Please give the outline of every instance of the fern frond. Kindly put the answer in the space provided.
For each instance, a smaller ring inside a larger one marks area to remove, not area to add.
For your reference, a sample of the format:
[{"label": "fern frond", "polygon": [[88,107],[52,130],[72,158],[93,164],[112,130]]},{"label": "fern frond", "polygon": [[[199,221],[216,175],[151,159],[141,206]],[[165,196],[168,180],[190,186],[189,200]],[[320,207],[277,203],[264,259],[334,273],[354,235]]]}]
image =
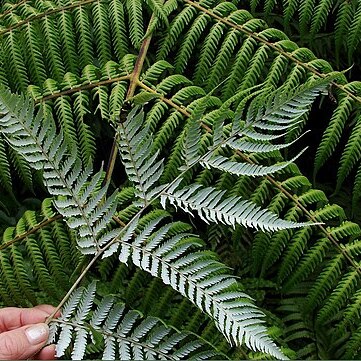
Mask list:
[{"label": "fern frond", "polygon": [[[60,198],[55,201],[56,206],[61,214],[65,217],[70,228],[77,229],[79,233],[78,243],[83,253],[95,253],[99,247],[113,237],[113,232],[103,232],[110,221],[115,209],[115,193],[102,204],[102,198],[106,195],[107,186],[103,187],[95,195],[91,194],[101,181],[101,171],[94,176],[86,187],[83,186],[89,179],[92,174],[90,165],[83,169],[81,162],[73,145],[68,145],[62,133],[56,134],[55,124],[50,117],[46,117],[46,122],[42,119],[43,115],[40,111],[33,119],[33,103],[26,97],[13,95],[7,90],[2,88],[0,94],[0,131],[11,146],[28,161],[34,169],[44,169],[43,175],[46,186],[51,194],[65,198]],[[68,151],[72,152],[68,157]]]},{"label": "fern frond", "polygon": [[136,194],[146,205],[153,196],[159,192],[159,187],[152,189],[153,185],[158,181],[163,172],[163,160],[156,161],[159,152],[151,154],[152,144],[152,138],[149,134],[149,129],[142,128],[144,120],[144,111],[134,108],[129,114],[128,118],[124,123],[120,123],[119,130],[120,139],[119,142],[119,149],[122,160],[129,178],[136,185]]},{"label": "fern frond", "polygon": [[170,25],[168,23],[168,17],[165,11],[163,1],[161,0],[144,0],[150,8],[154,13],[156,17],[158,17],[166,26]]},{"label": "fern frond", "polygon": [[316,153],[314,169],[315,169],[315,175],[318,171],[333,152],[340,138],[345,124],[352,110],[352,106],[353,102],[349,97],[342,97],[338,106],[333,116],[330,121],[328,126],[323,136],[320,144]]},{"label": "fern frond", "polygon": [[22,305],[37,304],[41,298],[41,293],[49,296],[52,300],[59,301],[63,294],[69,287],[70,272],[76,267],[81,258],[73,243],[73,239],[70,232],[59,215],[55,215],[51,199],[44,199],[42,206],[42,211],[38,212],[27,210],[14,227],[9,227],[4,231],[0,245],[1,253],[0,262],[1,284],[4,291],[0,295],[2,301],[7,305],[21,304]]},{"label": "fern frond", "polygon": [[349,28],[349,31],[347,39],[348,53],[349,59],[351,59],[353,54],[356,50],[357,46],[358,45],[360,41],[361,27],[361,6],[358,2],[357,7],[356,12],[355,12]]},{"label": "fern frond", "polygon": [[0,182],[1,186],[6,192],[11,193],[12,193],[12,180],[10,170],[10,164],[8,159],[6,150],[4,142],[1,136],[0,138]]},{"label": "fern frond", "polygon": [[82,69],[87,65],[92,63],[92,41],[91,32],[92,34],[88,11],[83,7],[79,7],[74,9],[75,25],[79,35],[78,47],[79,57],[79,63]]},{"label": "fern frond", "polygon": [[361,157],[361,114],[356,119],[356,123],[354,126],[350,136],[343,152],[340,160],[340,164],[338,169],[336,190],[339,190],[342,184],[352,169],[356,165],[354,164],[359,164]]},{"label": "fern frond", "polygon": [[12,30],[2,42],[2,46],[4,47],[7,60],[12,79],[11,83],[15,89],[22,91],[26,91],[26,89],[29,84],[28,76],[27,71],[25,67],[26,62],[25,61],[19,41],[14,32]]},{"label": "fern frond", "polygon": [[138,224],[138,220],[133,221],[130,225],[124,236],[119,237],[112,250],[108,252],[107,257],[112,254],[121,246],[119,261],[126,262],[130,258],[135,265],[155,276],[160,277],[164,283],[169,285],[187,298],[215,320],[217,327],[231,343],[238,345],[245,343],[249,348],[267,353],[279,358],[285,358],[266,334],[259,318],[263,315],[261,311],[249,301],[249,296],[239,291],[235,279],[227,274],[227,269],[206,252],[198,251],[201,241],[191,234],[180,231],[174,233],[173,229],[185,226],[180,223],[169,223],[160,227],[160,223],[168,215],[164,212],[152,217],[151,221],[142,228],[132,243],[128,242]]},{"label": "fern frond", "polygon": [[319,323],[325,323],[343,307],[347,304],[348,300],[353,294],[354,290],[358,287],[360,279],[359,273],[355,269],[352,272],[346,273],[330,296],[329,298],[321,309],[319,313],[316,321]]},{"label": "fern frond", "polygon": [[229,161],[227,157],[219,156],[211,156],[202,159],[202,165],[208,168],[215,168],[222,171],[237,175],[244,175],[253,177],[262,176],[275,173],[285,168],[290,164],[294,162],[300,155],[300,154],[295,157],[289,161],[282,164],[269,166],[265,166],[253,164]]},{"label": "fern frond", "polygon": [[117,57],[117,60],[120,61],[127,52],[128,46],[128,38],[126,30],[125,19],[125,13],[123,3],[119,0],[111,0],[109,7],[109,18],[110,24],[112,31],[112,40],[114,45],[114,51]]},{"label": "fern frond", "polygon": [[57,340],[56,353],[58,357],[62,357],[74,339],[74,347],[71,355],[73,359],[82,359],[85,355],[87,339],[91,338],[95,342],[102,340],[102,358],[107,360],[120,359],[126,360],[133,359],[152,359],[156,358],[177,360],[190,357],[196,359],[211,359],[220,355],[220,353],[194,334],[178,331],[165,325],[158,319],[154,317],[144,317],[139,311],[127,310],[124,304],[118,302],[111,296],[107,296],[102,299],[95,310],[91,312],[94,307],[95,297],[95,283],[91,283],[86,289],[77,289],[72,295],[63,309],[62,316],[51,323],[51,331],[50,342]]},{"label": "fern frond", "polygon": [[129,25],[130,23],[129,31],[130,39],[133,45],[137,49],[139,49],[142,40],[145,34],[144,29],[143,17],[142,10],[141,1],[133,0],[126,0],[126,8],[129,19]]},{"label": "fern frond", "polygon": [[327,16],[330,12],[332,8],[333,4],[333,0],[323,0],[319,3],[318,3],[314,10],[314,12],[312,18],[310,32],[311,36],[315,36],[315,34],[319,32],[325,24],[327,19]]}]

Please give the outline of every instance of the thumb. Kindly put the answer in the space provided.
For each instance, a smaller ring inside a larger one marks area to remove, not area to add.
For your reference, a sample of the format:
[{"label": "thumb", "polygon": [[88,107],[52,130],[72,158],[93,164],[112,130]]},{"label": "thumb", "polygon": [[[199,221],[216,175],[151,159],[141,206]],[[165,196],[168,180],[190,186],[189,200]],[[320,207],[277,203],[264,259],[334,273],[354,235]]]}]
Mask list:
[{"label": "thumb", "polygon": [[40,324],[28,325],[10,331],[4,332],[0,334],[0,360],[22,359],[26,359],[37,353],[46,343],[49,333],[49,327],[44,323],[38,323]]}]

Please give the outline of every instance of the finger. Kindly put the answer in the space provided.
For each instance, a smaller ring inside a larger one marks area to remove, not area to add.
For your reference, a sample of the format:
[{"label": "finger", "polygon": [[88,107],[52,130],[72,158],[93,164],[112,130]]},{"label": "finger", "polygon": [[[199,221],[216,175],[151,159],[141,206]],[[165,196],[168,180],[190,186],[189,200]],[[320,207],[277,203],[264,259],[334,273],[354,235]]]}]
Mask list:
[{"label": "finger", "polygon": [[55,309],[55,307],[51,305],[45,304],[40,304],[42,305],[38,305],[34,307],[34,308],[45,312],[49,314],[51,314]]},{"label": "finger", "polygon": [[40,323],[29,326],[25,326],[11,331],[4,332],[0,334],[0,359],[5,360],[17,359],[19,360],[28,358],[39,352],[46,342],[49,334],[49,329],[47,325],[43,323]]},{"label": "finger", "polygon": [[11,307],[0,309],[0,332],[9,331],[27,325],[37,323],[43,323],[55,308],[52,306],[46,307],[40,306],[42,307],[28,308],[19,308]]},{"label": "finger", "polygon": [[39,360],[54,360],[56,359],[55,354],[55,345],[49,345],[45,347],[34,357],[34,359]]},{"label": "finger", "polygon": [[[38,305],[34,307],[37,309],[39,309],[46,312],[50,315],[51,314],[55,311],[55,307],[51,305],[48,305],[44,304],[42,305]],[[55,318],[60,317],[61,313],[60,311],[57,311],[55,315],[54,316]]]}]

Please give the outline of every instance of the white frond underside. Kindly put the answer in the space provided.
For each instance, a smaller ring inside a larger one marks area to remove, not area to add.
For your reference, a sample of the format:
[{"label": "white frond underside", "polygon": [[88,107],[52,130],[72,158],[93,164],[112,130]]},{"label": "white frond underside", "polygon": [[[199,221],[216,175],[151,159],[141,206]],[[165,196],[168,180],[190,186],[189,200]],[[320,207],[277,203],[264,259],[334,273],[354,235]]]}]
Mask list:
[{"label": "white frond underside", "polygon": [[159,151],[151,155],[152,143],[152,138],[148,127],[143,127],[144,123],[144,111],[137,106],[129,114],[126,121],[120,124],[118,132],[120,136],[119,145],[120,155],[128,176],[135,186],[136,192],[136,196],[139,197],[143,204],[147,204],[150,199],[160,191],[159,187],[153,187],[163,173],[163,159],[157,162]]},{"label": "white frond underside", "polygon": [[301,227],[315,223],[298,223],[280,219],[276,214],[266,209],[263,209],[252,202],[244,199],[238,196],[225,196],[226,190],[218,190],[213,187],[204,188],[200,185],[195,184],[176,190],[179,183],[162,193],[161,202],[165,208],[167,199],[173,205],[180,208],[188,213],[192,214],[192,211],[196,211],[203,221],[207,223],[211,222],[220,223],[234,227],[238,224],[248,227],[251,227],[265,231],[275,231],[284,229]]},{"label": "white frond underside", "polygon": [[290,160],[286,162],[284,162],[270,166],[264,166],[256,164],[247,163],[232,161],[230,161],[228,157],[217,155],[210,155],[202,159],[201,164],[208,169],[215,168],[221,171],[226,172],[239,176],[243,175],[244,176],[257,177],[275,173],[285,168],[289,165],[293,163],[304,151],[303,151]]},{"label": "white frond underside", "polygon": [[86,354],[86,346],[88,342],[98,343],[100,337],[103,341],[102,352],[102,359],[107,360],[119,359],[124,360],[167,359],[176,360],[188,358],[200,360],[221,357],[220,353],[194,334],[183,332],[179,332],[172,328],[166,326],[158,319],[154,317],[143,317],[140,312],[133,310],[126,310],[125,305],[117,302],[113,296],[104,296],[94,311],[96,285],[94,281],[86,288],[79,288],[71,295],[64,308],[61,317],[52,321],[50,325],[50,335],[49,342],[57,341],[56,350],[57,357],[64,356],[67,349],[72,350],[71,355],[72,360],[79,360],[84,358]]},{"label": "white frond underside", "polygon": [[227,268],[221,263],[216,261],[206,252],[199,250],[200,240],[190,233],[182,232],[173,235],[171,229],[175,223],[168,223],[161,225],[167,217],[166,212],[146,224],[137,234],[132,242],[119,238],[120,247],[119,260],[126,263],[130,258],[135,265],[156,277],[161,278],[163,282],[182,294],[208,315],[213,318],[218,329],[222,332],[229,342],[240,346],[245,343],[251,349],[267,353],[281,359],[285,357],[267,334],[266,328],[262,325],[264,315],[251,301],[248,295],[238,290],[237,281],[231,276],[227,274]]},{"label": "white frond underside", "polygon": [[[10,145],[36,169],[43,169],[45,182],[50,193],[58,197],[56,205],[70,227],[77,231],[79,245],[83,253],[95,253],[106,244],[110,244],[103,254],[106,258],[119,250],[119,261],[126,263],[130,259],[138,267],[161,279],[190,300],[211,317],[229,342],[239,346],[243,344],[255,351],[265,352],[278,358],[285,357],[267,334],[267,329],[262,325],[264,315],[237,286],[236,280],[228,274],[226,267],[213,259],[207,252],[199,251],[200,241],[193,235],[184,231],[171,232],[174,223],[164,221],[166,215],[154,219],[142,228],[138,226],[139,215],[133,218],[119,235],[119,230],[107,232],[107,227],[116,209],[115,202],[116,195],[106,198],[107,186],[101,188],[102,172],[93,175],[91,166],[83,167],[74,144],[67,144],[61,132],[57,134],[54,122],[50,117],[43,121],[41,111],[33,119],[33,105],[27,98],[15,96],[5,90],[0,92],[0,130]],[[189,213],[196,211],[205,222],[222,223],[233,227],[238,224],[268,231],[299,227],[309,224],[281,220],[273,213],[237,196],[227,196],[226,191],[194,184],[178,189],[182,180],[180,176],[169,185],[155,186],[163,172],[163,160],[157,160],[159,152],[152,153],[152,135],[144,124],[144,112],[135,107],[118,129],[120,154],[130,181],[134,184],[136,196],[144,208],[159,195],[163,208],[167,201]],[[251,105],[244,127],[238,116],[234,119],[230,136],[224,139],[223,120],[218,121],[214,138],[213,149],[203,156],[199,155],[200,129],[200,117],[204,111],[195,109],[194,121],[190,123],[186,134],[182,156],[188,168],[197,163],[238,175],[259,176],[282,169],[290,163],[267,166],[238,163],[216,153],[218,148],[227,146],[234,150],[266,152],[282,149],[283,145],[279,144],[274,146],[262,142],[259,147],[252,146],[252,142],[263,141],[268,142],[284,136],[278,132],[289,132],[309,108],[319,90],[307,93],[307,88],[305,94],[295,93],[301,100],[294,100],[293,95],[285,102],[279,101],[277,93],[264,107],[255,102]],[[91,333],[84,322],[91,310],[95,294],[95,284],[84,293],[77,291],[65,307],[64,320],[57,321],[60,332],[58,350],[59,356],[74,341],[73,359],[84,358],[87,340],[94,336],[92,332],[108,332],[104,342],[104,357],[137,358],[155,358],[154,344],[161,339],[164,331],[154,337],[154,330],[147,340],[152,346],[144,351],[124,340],[130,333],[139,316],[134,310],[123,315],[124,306],[114,306],[109,298],[103,301],[90,320]],[[194,349],[195,342],[187,349],[181,348],[173,353],[173,357],[187,358]],[[135,337],[145,336],[138,330]],[[113,316],[105,321],[108,314]],[[149,321],[145,329],[153,322]]]},{"label": "white frond underside", "polygon": [[12,95],[7,89],[0,87],[0,131],[8,142],[34,169],[43,170],[43,178],[49,193],[57,197],[55,204],[60,214],[64,216],[69,227],[77,231],[77,241],[82,254],[94,254],[103,245],[116,235],[115,231],[110,232],[106,229],[111,220],[116,208],[115,193],[104,201],[109,186],[99,187],[102,179],[102,171],[93,174],[91,165],[84,167],[78,155],[76,146],[67,142],[61,130],[57,135],[55,123],[48,113],[46,117],[40,110],[34,118],[34,108],[32,102],[27,97]]}]

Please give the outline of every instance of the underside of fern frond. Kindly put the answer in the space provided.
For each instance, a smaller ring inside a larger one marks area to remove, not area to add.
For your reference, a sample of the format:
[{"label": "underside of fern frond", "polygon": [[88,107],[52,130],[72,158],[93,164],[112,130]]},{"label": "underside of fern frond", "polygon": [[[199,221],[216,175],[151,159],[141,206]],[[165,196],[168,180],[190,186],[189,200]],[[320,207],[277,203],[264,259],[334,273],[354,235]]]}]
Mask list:
[{"label": "underside of fern frond", "polygon": [[154,317],[144,317],[139,311],[126,309],[125,305],[116,301],[113,296],[106,296],[100,301],[90,317],[90,312],[94,307],[96,284],[92,283],[87,289],[79,288],[72,295],[64,307],[61,318],[52,321],[49,342],[57,341],[56,355],[60,358],[74,341],[74,345],[70,356],[75,360],[84,358],[88,339],[91,339],[96,348],[100,343],[104,349],[102,359],[107,360],[120,359],[124,360],[135,359],[143,360],[150,359],[165,359],[178,360],[188,358],[201,359],[216,359],[223,356],[199,337],[190,333],[182,333],[165,325],[158,319]]},{"label": "underside of fern frond", "polygon": [[[98,190],[101,173],[96,174],[87,184],[91,171],[90,167],[83,169],[74,147],[71,154],[67,155],[69,150],[61,132],[57,135],[51,118],[43,118],[43,113],[39,112],[33,120],[33,105],[25,98],[12,95],[4,88],[1,93],[1,131],[11,146],[16,150],[36,169],[42,168],[45,184],[52,195],[60,197],[53,202],[69,227],[75,230],[80,251],[84,254],[94,253],[95,255],[88,267],[94,263],[99,256],[109,257],[120,248],[119,260],[126,263],[130,255],[134,264],[155,276],[161,278],[165,284],[169,284],[214,319],[218,328],[230,342],[234,342],[240,346],[244,343],[249,347],[272,355],[278,358],[284,357],[280,351],[266,333],[266,328],[261,325],[262,321],[258,317],[263,314],[247,300],[248,296],[237,290],[234,278],[224,273],[224,267],[205,253],[190,251],[199,245],[190,234],[181,232],[181,224],[168,223],[159,230],[155,231],[158,224],[164,217],[158,217],[146,226],[133,242],[129,242],[137,228],[139,215],[148,207],[147,202],[138,213],[121,231],[116,228],[108,229],[116,209],[115,194],[106,199],[108,186],[102,187]],[[129,180],[142,185],[152,172],[155,157],[151,156],[145,164],[136,162],[148,153],[151,145],[144,136],[137,142],[128,142],[123,154],[131,154],[122,158],[124,163],[131,162],[138,178],[129,177]],[[126,123],[120,125],[125,130],[120,135],[120,145],[139,130],[139,119],[144,120],[131,112]],[[159,187],[161,191],[150,199],[148,203],[154,202],[164,191],[164,187]],[[180,182],[175,181],[165,187],[169,190]],[[78,351],[81,356],[84,349],[75,341]],[[279,228],[296,226],[281,222]],[[233,211],[233,207],[228,207],[225,214]],[[75,286],[82,278],[84,273],[77,279]],[[86,339],[86,335],[81,335],[82,339]],[[76,352],[74,358],[80,357]],[[157,178],[161,176],[160,171]]]}]

